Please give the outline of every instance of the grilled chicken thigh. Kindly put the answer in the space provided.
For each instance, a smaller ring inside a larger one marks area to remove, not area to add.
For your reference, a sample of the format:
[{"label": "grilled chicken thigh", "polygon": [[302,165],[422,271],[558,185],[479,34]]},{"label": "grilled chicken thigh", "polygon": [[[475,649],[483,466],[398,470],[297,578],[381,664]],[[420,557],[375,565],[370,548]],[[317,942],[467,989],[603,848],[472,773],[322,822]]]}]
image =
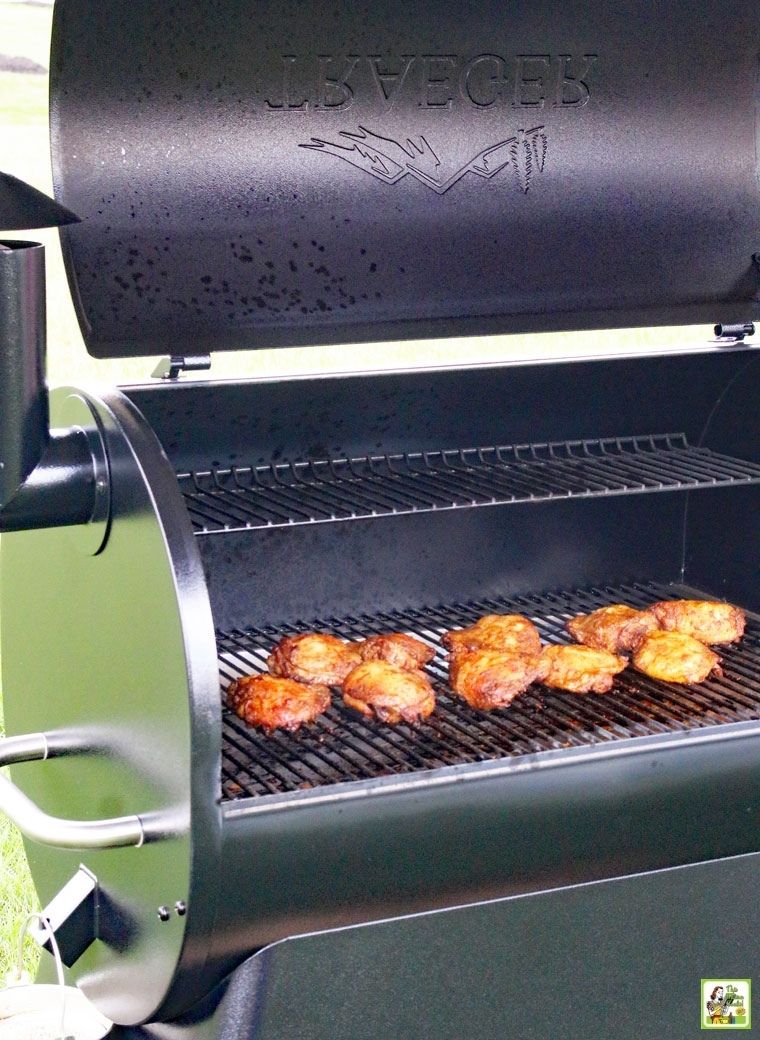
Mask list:
[{"label": "grilled chicken thigh", "polygon": [[267,662],[271,673],[305,683],[332,686],[340,685],[347,674],[362,661],[356,644],[348,643],[332,635],[327,634],[305,633],[283,638],[274,649]]},{"label": "grilled chicken thigh", "polygon": [[382,660],[370,660],[361,664],[348,675],[343,684],[343,696],[345,704],[368,717],[376,716],[380,721],[392,724],[401,722],[414,723],[429,716],[435,708],[435,698],[433,688],[427,676],[420,672],[408,671]]},{"label": "grilled chicken thigh", "polygon": [[632,662],[636,669],[653,678],[669,682],[690,684],[703,682],[711,673],[720,674],[720,657],[702,642],[687,634],[676,632],[656,631],[645,637],[635,651]]},{"label": "grilled chicken thigh", "polygon": [[238,678],[231,683],[227,691],[227,705],[249,725],[262,728],[266,730],[283,729],[294,731],[304,724],[311,722],[331,705],[331,693],[325,685],[307,685],[285,678],[278,678],[264,674]]},{"label": "grilled chicken thigh", "polygon": [[442,637],[443,644],[453,653],[478,650],[496,650],[510,653],[537,654],[541,652],[541,642],[538,630],[531,620],[520,615],[485,615],[470,627],[445,633]]},{"label": "grilled chicken thigh", "polygon": [[582,645],[554,645],[545,648],[541,654],[542,664],[546,669],[546,675],[543,681],[548,686],[577,693],[606,693],[612,688],[614,676],[626,667],[627,661],[624,657],[618,656],[607,651]]},{"label": "grilled chicken thigh", "polygon": [[600,608],[588,614],[575,617],[568,621],[566,628],[576,642],[615,654],[633,650],[644,636],[660,627],[655,615],[647,611],[640,611],[622,604],[615,604]]},{"label": "grilled chicken thigh", "polygon": [[450,679],[452,689],[472,707],[481,710],[488,710],[507,706],[533,682],[541,680],[547,672],[547,667],[539,654],[522,654],[491,650],[476,650],[455,652],[450,659]]},{"label": "grilled chicken thigh", "polygon": [[408,671],[417,671],[432,660],[435,656],[435,651],[424,643],[413,637],[403,633],[394,633],[373,636],[368,638],[358,645],[359,652],[363,660],[382,660]]},{"label": "grilled chicken thigh", "polygon": [[675,631],[692,637],[706,644],[722,644],[738,642],[744,633],[746,618],[743,611],[738,608],[723,602],[688,600],[672,600],[653,604],[649,610],[658,621],[659,627],[667,631]]}]

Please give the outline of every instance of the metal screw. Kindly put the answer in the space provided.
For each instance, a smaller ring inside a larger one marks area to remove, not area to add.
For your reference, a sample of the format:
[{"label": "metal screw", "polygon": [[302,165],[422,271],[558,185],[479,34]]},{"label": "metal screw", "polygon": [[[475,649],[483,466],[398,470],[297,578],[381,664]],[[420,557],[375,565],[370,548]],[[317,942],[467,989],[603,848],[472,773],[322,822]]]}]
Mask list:
[{"label": "metal screw", "polygon": [[160,921],[164,923],[169,922],[171,915],[168,907],[164,905],[158,908],[157,915]]},{"label": "metal screw", "polygon": [[177,901],[175,904],[175,911],[178,917],[183,917],[187,912],[187,907],[185,901]]}]

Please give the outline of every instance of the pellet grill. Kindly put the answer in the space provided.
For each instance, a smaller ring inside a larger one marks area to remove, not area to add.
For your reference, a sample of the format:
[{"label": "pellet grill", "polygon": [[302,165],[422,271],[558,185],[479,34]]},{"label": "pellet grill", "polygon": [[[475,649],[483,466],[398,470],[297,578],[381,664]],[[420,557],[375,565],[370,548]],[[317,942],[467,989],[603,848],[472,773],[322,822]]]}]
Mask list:
[{"label": "pellet grill", "polygon": [[[760,9],[754,0],[665,3],[358,3],[57,0],[51,66],[53,159],[58,201],[82,219],[62,232],[71,288],[89,352],[108,357],[166,357],[164,378],[100,393],[58,388],[48,400],[42,377],[41,251],[17,243],[0,254],[3,281],[2,662],[6,723],[0,803],[24,829],[33,874],[76,982],[127,1038],[312,1040],[695,1037],[700,1026],[700,978],[760,975],[755,906],[760,870],[760,423],[755,399],[760,370],[749,332],[760,309]],[[505,710],[478,714],[448,693],[441,651],[432,665],[439,706],[418,728],[367,723],[338,706],[299,734],[262,736],[223,709],[222,693],[232,677],[260,669],[281,634],[316,628],[352,638],[403,629],[437,646],[440,633],[485,613],[517,611],[534,618],[547,642],[561,641],[567,617],[616,600],[636,605],[683,594],[730,599],[750,613],[746,638],[725,652],[724,675],[692,688],[659,683],[627,670],[605,698],[533,689]],[[352,372],[351,345],[422,337],[608,328],[606,349],[580,359],[388,372]],[[192,380],[182,375],[215,351],[319,343],[346,343],[345,374],[273,380]],[[616,356],[616,327],[718,322],[713,342]]]}]

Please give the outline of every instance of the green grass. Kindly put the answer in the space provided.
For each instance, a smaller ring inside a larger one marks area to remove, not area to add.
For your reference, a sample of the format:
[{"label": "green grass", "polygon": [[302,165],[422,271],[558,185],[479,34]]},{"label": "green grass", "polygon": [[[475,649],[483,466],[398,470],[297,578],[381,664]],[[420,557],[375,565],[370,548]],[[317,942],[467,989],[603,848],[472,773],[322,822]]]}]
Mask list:
[{"label": "green grass", "polygon": [[[0,987],[8,973],[15,969],[17,961],[17,936],[21,925],[29,914],[39,909],[38,901],[30,875],[20,835],[14,826],[0,814]],[[24,967],[33,977],[39,958],[39,952],[32,940],[27,939],[25,945]],[[2,702],[0,698],[0,734],[3,730]]]},{"label": "green grass", "polygon": [[47,80],[46,76],[0,72],[0,122],[7,126],[27,126],[36,124],[44,128],[47,118],[48,101],[47,96]]}]

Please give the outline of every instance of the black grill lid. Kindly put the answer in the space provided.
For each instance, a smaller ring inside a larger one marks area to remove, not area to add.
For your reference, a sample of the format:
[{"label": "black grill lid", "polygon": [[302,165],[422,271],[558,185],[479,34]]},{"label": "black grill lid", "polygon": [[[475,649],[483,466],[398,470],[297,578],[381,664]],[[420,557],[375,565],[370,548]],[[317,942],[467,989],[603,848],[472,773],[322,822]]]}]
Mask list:
[{"label": "black grill lid", "polygon": [[758,68],[760,8],[756,0],[701,0],[697,3],[603,0],[484,0],[476,5],[443,0],[376,0],[331,5],[310,0],[130,0],[57,0],[52,59],[53,146],[58,198],[84,220],[63,233],[74,294],[90,353],[102,357],[495,332],[741,320],[759,315],[760,187],[758,164]]}]

